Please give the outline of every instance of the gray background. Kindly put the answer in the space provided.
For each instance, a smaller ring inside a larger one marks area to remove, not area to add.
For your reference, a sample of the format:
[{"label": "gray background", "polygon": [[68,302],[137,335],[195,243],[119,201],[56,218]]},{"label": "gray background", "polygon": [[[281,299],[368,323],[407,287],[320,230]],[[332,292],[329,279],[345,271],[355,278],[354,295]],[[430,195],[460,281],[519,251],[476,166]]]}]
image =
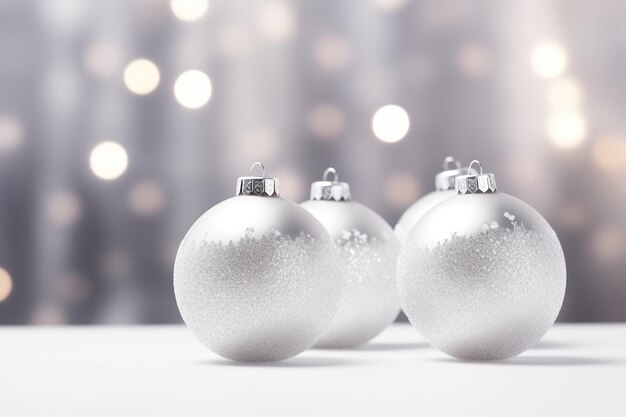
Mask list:
[{"label": "gray background", "polygon": [[[0,266],[11,274],[12,292],[0,304],[0,323],[163,323],[180,321],[170,281],[176,246],[192,222],[209,207],[233,195],[236,177],[247,174],[252,161],[262,159],[270,175],[280,178],[284,196],[300,202],[307,198],[309,183],[319,178],[326,167],[332,165],[351,186],[354,199],[368,205],[393,224],[412,202],[433,188],[433,178],[445,156],[451,154],[466,162],[478,158],[487,170],[496,174],[500,190],[521,198],[539,210],[553,226],[562,241],[568,264],[568,289],[561,321],[622,321],[626,319],[626,182],[626,83],[623,66],[626,61],[626,3],[616,0],[586,1],[502,0],[337,0],[297,1],[213,0],[207,15],[191,24],[174,18],[167,0],[0,0]],[[563,148],[546,131],[546,123],[555,110],[547,94],[564,78],[581,88],[574,113],[587,124],[576,147]],[[102,140],[114,140],[126,148],[129,158],[128,170],[114,182],[98,179],[89,168],[89,153]],[[208,73],[214,90],[209,103],[196,111],[181,107],[172,91],[179,73],[194,68]],[[383,143],[372,133],[371,120],[377,108],[392,103],[405,108],[412,123],[406,138],[396,143]],[[152,93],[142,96],[131,93],[123,83],[124,66],[140,57],[151,59],[160,69],[160,83]],[[546,80],[533,72],[531,57],[535,47],[548,39],[560,43],[569,60],[565,72]]]}]

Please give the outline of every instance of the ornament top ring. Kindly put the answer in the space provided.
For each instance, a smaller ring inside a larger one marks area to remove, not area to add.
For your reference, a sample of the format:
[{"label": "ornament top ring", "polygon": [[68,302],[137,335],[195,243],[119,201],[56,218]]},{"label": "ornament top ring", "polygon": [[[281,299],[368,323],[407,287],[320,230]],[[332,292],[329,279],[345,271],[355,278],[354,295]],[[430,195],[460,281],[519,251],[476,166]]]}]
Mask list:
[{"label": "ornament top ring", "polygon": [[328,181],[328,176],[329,174],[333,174],[334,178],[332,182],[335,183],[337,183],[339,179],[339,177],[335,168],[331,167],[329,167],[324,171],[323,175],[323,179],[324,181]]},{"label": "ornament top ring", "polygon": [[474,174],[478,172],[470,167],[463,167],[461,163],[457,158],[448,155],[443,162],[443,171],[438,173],[435,177],[435,187],[437,191],[446,191],[455,189],[455,180],[457,176],[464,175]]},{"label": "ornament top ring", "polygon": [[[450,156],[449,156],[444,159],[443,165],[443,169],[444,171],[454,169],[459,170],[463,167],[462,166],[460,162],[457,158]],[[455,167],[456,168],[450,168],[450,163],[454,163]]]},{"label": "ornament top ring", "polygon": [[[470,174],[456,177],[455,186],[457,193],[461,195],[466,194],[472,194],[493,193],[497,191],[494,173],[489,173],[483,174],[482,166],[478,160],[473,160],[468,167]],[[473,165],[477,164],[479,170],[479,174],[473,174],[471,170]]]},{"label": "ornament top ring", "polygon": [[260,177],[265,177],[265,168],[263,164],[259,161],[255,161],[252,165],[250,169],[250,173],[253,174],[254,169],[257,165],[258,166],[261,168],[262,172]]},{"label": "ornament top ring", "polygon": [[[334,167],[328,167],[323,174],[323,180],[312,183],[311,188],[310,200],[315,200],[350,201],[351,199],[349,184],[344,182],[339,182],[339,177]],[[333,174],[333,181],[329,181],[328,178],[329,174]]]},{"label": "ornament top ring", "polygon": [[279,182],[277,178],[269,177],[265,177],[265,167],[261,162],[257,161],[252,164],[250,169],[250,173],[253,174],[255,166],[259,166],[262,171],[261,176],[253,176],[239,177],[237,181],[236,191],[236,195],[275,197],[280,196],[279,187]]}]

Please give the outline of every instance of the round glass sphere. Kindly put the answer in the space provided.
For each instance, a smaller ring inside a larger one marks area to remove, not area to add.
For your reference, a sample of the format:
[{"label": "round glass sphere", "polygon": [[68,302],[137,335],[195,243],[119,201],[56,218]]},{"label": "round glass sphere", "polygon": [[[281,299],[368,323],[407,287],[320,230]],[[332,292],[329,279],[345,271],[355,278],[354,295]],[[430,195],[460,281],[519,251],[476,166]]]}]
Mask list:
[{"label": "round glass sphere", "polygon": [[177,303],[184,321],[198,339],[214,352],[226,358],[241,361],[276,361],[294,356],[309,348],[319,339],[330,323],[338,308],[342,283],[333,275],[337,250],[322,225],[305,210],[293,202],[278,197],[236,196],[215,206],[202,215],[189,230],[178,250],[174,270],[174,286]]},{"label": "round glass sphere", "polygon": [[401,243],[404,243],[415,224],[432,208],[441,202],[457,195],[456,191],[453,188],[452,190],[440,191],[433,191],[423,196],[410,206],[403,214],[398,221],[394,229],[395,234]]},{"label": "round glass sphere", "polygon": [[335,271],[336,282],[345,282],[338,311],[330,326],[315,346],[329,348],[348,348],[365,343],[383,331],[398,315],[400,308],[396,282],[396,266],[399,244],[390,226],[375,212],[363,205],[353,201],[311,200],[300,204],[315,216],[326,228],[339,249],[340,260]]},{"label": "round glass sphere", "polygon": [[525,202],[503,193],[456,196],[441,203],[426,213],[414,227],[400,253],[398,264],[398,283],[402,307],[411,322],[430,344],[447,354],[464,360],[496,360],[512,357],[528,349],[547,332],[556,319],[563,301],[566,284],[566,267],[563,252],[557,236],[545,219]]}]

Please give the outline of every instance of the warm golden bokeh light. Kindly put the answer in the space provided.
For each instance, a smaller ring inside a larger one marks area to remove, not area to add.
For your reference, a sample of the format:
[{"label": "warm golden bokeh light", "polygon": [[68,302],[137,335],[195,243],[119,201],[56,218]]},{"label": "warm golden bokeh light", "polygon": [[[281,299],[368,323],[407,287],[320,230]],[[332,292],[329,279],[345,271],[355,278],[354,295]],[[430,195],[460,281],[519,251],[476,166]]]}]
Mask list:
[{"label": "warm golden bokeh light", "polygon": [[112,180],[118,178],[126,171],[128,164],[128,156],[126,151],[123,146],[115,142],[107,141],[99,144],[93,149],[90,155],[90,166],[94,174],[98,177],[105,180]]},{"label": "warm golden bokeh light", "polygon": [[578,229],[585,225],[588,219],[587,213],[583,207],[579,204],[567,203],[562,205],[560,212],[560,219],[561,225],[565,228],[569,229],[574,230]]},{"label": "warm golden bokeh light", "polygon": [[344,132],[346,125],[346,118],[342,110],[337,105],[330,103],[320,103],[312,108],[308,114],[307,120],[308,126],[314,136],[320,139],[326,140],[335,138]]},{"label": "warm golden bokeh light", "polygon": [[207,13],[209,6],[209,0],[171,0],[170,4],[172,12],[178,19],[189,22],[195,21],[201,18]]},{"label": "warm golden bokeh light", "polygon": [[270,40],[280,42],[289,40],[294,36],[296,29],[296,20],[294,12],[289,2],[276,0],[263,3],[257,17],[257,26],[261,35]]},{"label": "warm golden bokeh light", "polygon": [[62,325],[66,323],[66,315],[64,311],[60,306],[52,304],[43,304],[36,308],[33,314],[31,319],[31,323],[35,325],[48,326],[55,326]]},{"label": "warm golden bokeh light", "polygon": [[128,204],[132,213],[139,217],[150,218],[162,211],[165,201],[165,195],[161,186],[157,182],[147,180],[136,183],[130,190],[128,196]]},{"label": "warm golden bokeh light", "polygon": [[7,153],[16,150],[21,145],[23,138],[23,129],[19,120],[14,117],[6,115],[0,115],[0,153]]},{"label": "warm golden bokeh light", "polygon": [[626,172],[626,135],[606,135],[601,137],[593,144],[591,154],[594,164],[599,168],[608,173],[621,173]]},{"label": "warm golden bokeh light", "polygon": [[85,301],[91,290],[90,284],[87,278],[80,274],[75,272],[69,272],[69,273],[62,275],[58,281],[56,287],[56,292],[59,298],[64,304],[69,303],[75,303]]},{"label": "warm golden bokeh light", "polygon": [[417,200],[420,192],[420,186],[415,176],[409,173],[399,172],[389,177],[385,183],[385,199],[395,208],[400,209],[404,209]]},{"label": "warm golden bokeh light", "polygon": [[395,105],[386,105],[377,110],[372,119],[372,129],[377,138],[384,142],[391,143],[397,142],[403,139],[409,131],[410,125],[410,120],[407,112],[402,107]]},{"label": "warm golden bokeh light", "polygon": [[0,303],[7,299],[10,295],[12,291],[13,287],[13,283],[12,278],[8,271],[1,267],[0,268]]},{"label": "warm golden bokeh light", "polygon": [[46,207],[46,211],[48,218],[53,224],[61,227],[74,225],[80,218],[82,213],[82,203],[76,194],[68,191],[57,191],[48,197]]},{"label": "warm golden bokeh light", "polygon": [[388,11],[395,11],[400,9],[406,5],[407,4],[407,0],[373,0],[373,3],[378,7],[383,10]]},{"label": "warm golden bokeh light", "polygon": [[567,149],[574,148],[582,144],[586,137],[587,133],[587,123],[583,115],[575,111],[564,111],[560,112],[556,112],[549,116],[547,123],[546,130],[547,135],[554,145],[560,148]]},{"label": "warm golden bokeh light", "polygon": [[486,75],[492,69],[492,56],[490,51],[486,46],[479,43],[472,42],[467,44],[460,48],[457,54],[457,63],[461,72],[468,77],[473,78],[478,78]]},{"label": "warm golden bokeh light", "polygon": [[336,36],[324,36],[315,43],[313,51],[313,60],[319,68],[329,73],[335,73],[345,69],[352,63],[352,50],[351,46],[346,39]]},{"label": "warm golden bokeh light", "polygon": [[174,88],[174,93],[177,100],[182,106],[191,109],[196,109],[202,107],[210,100],[212,93],[212,84],[210,79],[204,72],[197,70],[190,70],[182,73],[176,80]]},{"label": "warm golden bokeh light", "polygon": [[160,81],[160,74],[158,68],[152,61],[142,58],[130,62],[126,67],[124,71],[124,82],[127,88],[132,92],[139,95],[143,95],[151,93],[158,85]]},{"label": "warm golden bokeh light", "polygon": [[563,46],[556,42],[550,41],[545,41],[535,46],[531,53],[531,67],[535,74],[542,78],[554,78],[563,74],[568,66],[568,59],[567,54]]},{"label": "warm golden bokeh light", "polygon": [[591,250],[597,260],[603,263],[606,262],[616,262],[622,260],[624,255],[626,255],[626,239],[617,226],[604,226],[596,231],[593,235],[591,241]]}]

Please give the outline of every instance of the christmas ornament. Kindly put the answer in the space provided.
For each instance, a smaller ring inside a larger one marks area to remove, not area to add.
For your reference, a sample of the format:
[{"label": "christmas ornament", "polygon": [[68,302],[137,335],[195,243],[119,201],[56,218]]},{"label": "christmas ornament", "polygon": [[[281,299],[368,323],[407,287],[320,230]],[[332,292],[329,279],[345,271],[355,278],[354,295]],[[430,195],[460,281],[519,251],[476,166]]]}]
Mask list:
[{"label": "christmas ornament", "polygon": [[[425,195],[408,208],[398,221],[395,227],[394,232],[402,244],[405,240],[413,227],[426,212],[441,202],[449,198],[456,196],[455,186],[454,182],[456,177],[460,175],[467,175],[469,172],[467,167],[461,167],[460,161],[454,157],[448,156],[443,163],[443,171],[439,173],[435,176],[435,180],[436,190]],[[452,170],[449,164],[455,164]]]},{"label": "christmas ornament", "polygon": [[336,249],[324,228],[314,217],[295,203],[279,198],[278,179],[265,177],[265,170],[260,163],[255,163],[263,168],[262,176],[239,177],[235,196],[218,204],[203,214],[188,231],[179,248],[174,266],[174,286],[176,299],[183,319],[194,335],[211,350],[225,358],[241,361],[276,361],[295,356],[313,345],[326,329],[337,311],[342,283],[334,277]]},{"label": "christmas ornament", "polygon": [[459,176],[455,181],[458,195],[442,202],[425,214],[414,227],[401,250],[398,263],[398,284],[403,309],[411,322],[433,346],[454,357],[467,360],[496,360],[512,357],[529,348],[545,334],[554,322],[562,305],[566,283],[566,267],[563,252],[557,236],[545,219],[529,205],[507,194],[497,192],[494,174],[483,174],[478,161],[473,161],[470,168],[475,164],[480,168],[480,174]]},{"label": "christmas ornament", "polygon": [[[314,182],[311,187],[311,199],[300,204],[317,218],[326,228],[339,249],[341,261],[337,266],[335,280],[345,282],[339,309],[329,328],[317,344],[318,347],[346,348],[365,343],[383,331],[397,316],[400,308],[395,275],[399,243],[395,237],[391,228],[379,215],[365,206],[351,200],[349,185],[344,182],[339,182],[335,169],[329,168],[324,172],[323,181]],[[331,172],[334,176],[334,181],[328,181],[327,177]]]}]

